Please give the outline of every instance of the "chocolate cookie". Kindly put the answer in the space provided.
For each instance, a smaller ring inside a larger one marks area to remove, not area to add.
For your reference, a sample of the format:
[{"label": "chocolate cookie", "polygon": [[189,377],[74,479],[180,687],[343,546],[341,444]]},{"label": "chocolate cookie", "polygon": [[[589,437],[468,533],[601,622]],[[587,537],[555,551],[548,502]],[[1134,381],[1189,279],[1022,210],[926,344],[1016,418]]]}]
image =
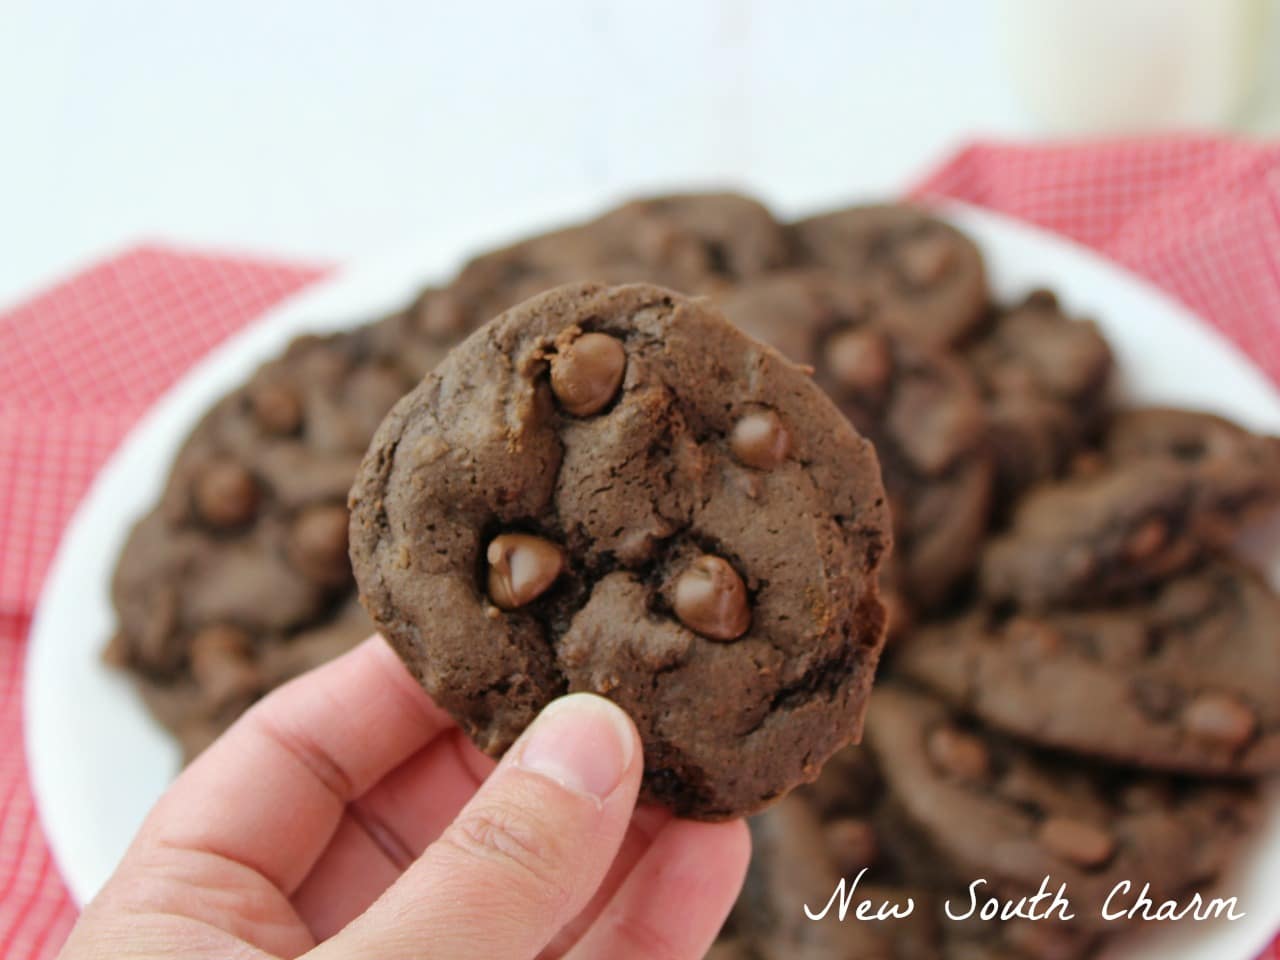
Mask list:
[{"label": "chocolate cookie", "polygon": [[1072,928],[1079,931],[1115,929],[1099,913],[1113,887],[1122,880],[1150,885],[1149,896],[1159,904],[1215,877],[1244,833],[1257,821],[1256,795],[1246,789],[1090,768],[1076,760],[1051,757],[968,727],[938,702],[892,683],[878,685],[867,720],[867,744],[904,819],[928,841],[937,858],[956,876],[988,879],[990,893],[1016,898],[1036,890],[1046,875],[1054,886],[1064,881],[1076,910]]},{"label": "chocolate cookie", "polygon": [[424,332],[464,333],[529,297],[566,283],[588,281],[616,284],[634,282],[654,283],[690,293],[719,289],[786,264],[789,252],[783,229],[764,206],[750,198],[728,193],[661,195],[630,201],[594,219],[531,238],[471,259],[447,287],[425,290],[412,311]]},{"label": "chocolate cookie", "polygon": [[451,348],[479,325],[501,310],[486,313],[486,303],[480,297],[471,310],[458,309],[457,302],[446,289],[427,286],[403,308],[369,325],[361,331],[369,339],[371,352],[395,366],[409,384],[415,384],[441,360]]},{"label": "chocolate cookie", "polygon": [[663,282],[683,290],[698,291],[747,280],[787,265],[790,253],[783,228],[760,202],[731,192],[658,196],[631,201],[593,221],[586,229],[604,241],[603,248],[596,248],[595,261],[619,263],[637,262],[656,272]]},{"label": "chocolate cookie", "polygon": [[1280,770],[1280,640],[1280,598],[1255,575],[1233,564],[1215,561],[1155,588],[1147,599],[1128,606],[996,619],[979,614],[919,631],[899,654],[896,667],[991,725],[1042,744],[1104,757],[1117,762],[1203,774],[1263,774]]},{"label": "chocolate cookie", "polygon": [[774,346],[794,361],[813,368],[815,379],[862,434],[875,444],[883,469],[895,526],[895,551],[885,575],[889,593],[904,592],[911,606],[927,610],[944,602],[958,581],[972,571],[986,529],[991,485],[991,462],[983,441],[984,420],[976,389],[969,373],[950,356],[915,345],[893,331],[898,325],[886,319],[892,308],[865,283],[853,282],[825,270],[783,272],[740,287],[718,300],[726,315],[748,333]]},{"label": "chocolate cookie", "polygon": [[574,285],[549,292],[507,312],[466,340],[394,410],[378,431],[352,492],[351,552],[364,604],[421,682],[488,754],[500,754],[548,701],[567,691],[588,690],[613,698],[634,717],[645,746],[644,794],[684,815],[721,819],[757,809],[815,773],[829,754],[858,735],[862,708],[883,640],[883,612],[874,581],[891,536],[875,454],[802,371],[738,332],[708,306],[655,287]]},{"label": "chocolate cookie", "polygon": [[136,526],[124,549],[113,582],[113,597],[119,624],[108,658],[134,673],[159,720],[177,734],[190,757],[262,693],[373,632],[371,622],[344,602],[354,594],[347,544],[346,496],[363,452],[382,417],[413,382],[380,351],[378,337],[367,328],[352,334],[298,338],[280,358],[263,366],[246,385],[220,401],[199,424],[178,455],[159,506]]},{"label": "chocolate cookie", "polygon": [[1090,452],[1077,459],[1076,473],[1061,482],[1035,488],[1016,507],[1009,531],[988,545],[981,565],[984,594],[998,602],[1011,601],[1021,609],[1030,611],[1076,603],[1092,605],[1123,597],[1191,566],[1208,549],[1225,547],[1255,514],[1280,502],[1280,440],[1251,433],[1222,418],[1194,412],[1152,408],[1117,414],[1106,431],[1102,452]]},{"label": "chocolate cookie", "polygon": [[1030,611],[1075,604],[1094,605],[1128,595],[1190,566],[1202,552],[1203,542],[1196,532],[1196,487],[1193,477],[1179,465],[1155,459],[1146,459],[1033,489],[1016,507],[1009,530],[989,543],[982,558],[981,579],[983,592],[990,600]]},{"label": "chocolate cookie", "polygon": [[880,295],[897,308],[891,313],[897,331],[916,343],[934,347],[952,346],[962,342],[978,329],[989,301],[984,262],[976,246],[963,233],[921,208],[905,205],[877,205],[854,207],[805,219],[791,225],[799,262],[822,266],[870,283]]},{"label": "chocolate cookie", "polygon": [[995,455],[999,503],[1009,503],[1026,488],[1061,475],[1075,452],[1097,435],[1110,398],[1108,387],[1113,364],[1110,349],[1094,322],[1067,317],[1052,292],[1037,291],[1015,306],[998,311],[980,338],[967,348],[965,355],[980,384],[987,404],[990,441]]},{"label": "chocolate cookie", "polygon": [[293,631],[263,634],[227,626],[204,627],[186,639],[186,667],[166,676],[139,670],[134,671],[133,682],[156,720],[174,735],[187,761],[193,759],[259,697],[298,676],[342,654],[376,631],[353,592],[340,606],[319,616],[312,624]]},{"label": "chocolate cookie", "polygon": [[1227,542],[1256,511],[1274,508],[1280,501],[1280,438],[1255,434],[1226,418],[1197,411],[1151,407],[1120,412],[1111,419],[1105,437],[1105,453],[1112,462],[1119,463],[1150,459],[1170,460],[1184,467],[1195,480],[1200,531],[1207,536],[1217,533],[1220,540]]}]

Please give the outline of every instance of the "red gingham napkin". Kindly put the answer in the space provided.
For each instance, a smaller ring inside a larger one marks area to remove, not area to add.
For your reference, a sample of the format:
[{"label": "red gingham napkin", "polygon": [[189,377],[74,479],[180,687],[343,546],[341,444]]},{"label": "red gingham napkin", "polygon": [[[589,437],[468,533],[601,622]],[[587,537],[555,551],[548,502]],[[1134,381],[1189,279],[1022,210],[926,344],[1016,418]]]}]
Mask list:
[{"label": "red gingham napkin", "polygon": [[[21,748],[21,659],[37,593],[63,526],[96,471],[141,413],[207,350],[280,299],[322,275],[318,268],[138,248],[81,274],[0,317],[0,620],[0,875],[0,955],[15,960],[54,956],[76,916],[37,825]],[[1162,286],[1239,343],[1272,378],[1280,382],[1280,147],[1210,139],[1176,139],[1055,147],[975,145],[949,161],[917,188],[917,195],[950,196],[1027,220],[1087,244]],[[1262,958],[1280,960],[1280,940]]]},{"label": "red gingham napkin", "polygon": [[0,957],[22,960],[54,956],[77,914],[53,865],[37,820],[28,784],[21,735],[21,660],[38,592],[62,530],[98,468],[148,406],[208,350],[276,302],[322,275],[317,268],[140,248],[93,267],[0,317],[0,690],[0,885]]}]

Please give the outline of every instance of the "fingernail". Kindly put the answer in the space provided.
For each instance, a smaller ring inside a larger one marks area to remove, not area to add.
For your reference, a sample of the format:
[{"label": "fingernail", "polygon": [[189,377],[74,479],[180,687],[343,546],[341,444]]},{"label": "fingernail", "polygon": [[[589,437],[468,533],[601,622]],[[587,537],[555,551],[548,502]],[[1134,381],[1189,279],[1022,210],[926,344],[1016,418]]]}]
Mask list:
[{"label": "fingernail", "polygon": [[634,737],[629,720],[619,707],[604,698],[589,694],[572,694],[555,701],[545,709],[528,729],[518,760],[519,766],[552,779],[570,790],[603,800],[617,788],[631,762],[634,749]]}]

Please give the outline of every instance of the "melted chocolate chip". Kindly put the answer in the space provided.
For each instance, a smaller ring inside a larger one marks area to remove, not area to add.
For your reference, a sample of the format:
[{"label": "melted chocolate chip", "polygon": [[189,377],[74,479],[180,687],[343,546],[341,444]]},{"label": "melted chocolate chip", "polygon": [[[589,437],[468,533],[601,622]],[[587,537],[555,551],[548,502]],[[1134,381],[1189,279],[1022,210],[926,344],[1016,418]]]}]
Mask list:
[{"label": "melted chocolate chip", "polygon": [[1231,749],[1239,748],[1252,737],[1257,727],[1257,717],[1250,708],[1228,695],[1210,692],[1201,694],[1191,701],[1182,713],[1182,722],[1185,729],[1199,740]]},{"label": "melted chocolate chip", "polygon": [[195,486],[195,506],[201,518],[211,525],[220,528],[238,527],[249,522],[256,513],[260,495],[257,483],[245,467],[232,461],[219,461],[207,466],[197,478]]},{"label": "melted chocolate chip", "polygon": [[1067,817],[1052,817],[1041,824],[1038,834],[1039,843],[1057,857],[1087,869],[1101,867],[1111,858],[1115,851],[1115,841],[1109,833],[1094,825]]},{"label": "melted chocolate chip", "polygon": [[730,446],[735,457],[745,465],[764,470],[773,469],[786,460],[791,451],[791,436],[776,413],[770,410],[751,413],[744,416],[735,424],[730,439]]},{"label": "melted chocolate chip", "polygon": [[588,416],[596,413],[609,404],[619,389],[626,368],[626,354],[622,344],[616,338],[600,333],[586,333],[576,338],[552,357],[550,377],[552,390],[564,411],[576,416]]},{"label": "melted chocolate chip", "polygon": [[840,386],[863,395],[878,393],[885,387],[892,373],[892,359],[887,338],[882,332],[868,327],[844,330],[832,336],[827,343],[826,363],[833,376]]},{"label": "melted chocolate chip", "polygon": [[929,757],[938,768],[959,779],[974,782],[984,781],[990,776],[991,763],[990,752],[978,738],[951,727],[944,726],[934,730],[929,737],[927,744]]},{"label": "melted chocolate chip", "polygon": [[565,554],[561,547],[550,541],[527,534],[503,534],[491,540],[486,553],[489,566],[488,591],[493,603],[500,608],[510,610],[524,606],[545,592],[559,576],[565,565]]},{"label": "melted chocolate chip", "polygon": [[255,387],[250,393],[250,402],[254,416],[260,427],[266,432],[278,435],[289,435],[297,432],[301,425],[303,416],[302,402],[297,392],[292,386],[282,383],[264,383]]},{"label": "melted chocolate chip", "polygon": [[741,578],[729,563],[722,558],[711,555],[703,555],[694,560],[676,581],[673,607],[677,616],[684,625],[709,639],[727,641],[741,637],[750,626],[751,613],[745,587]]},{"label": "melted chocolate chip", "polygon": [[955,251],[947,236],[935,231],[927,231],[910,236],[899,242],[895,250],[894,259],[903,277],[913,286],[925,287],[938,282],[945,274],[955,259]]}]

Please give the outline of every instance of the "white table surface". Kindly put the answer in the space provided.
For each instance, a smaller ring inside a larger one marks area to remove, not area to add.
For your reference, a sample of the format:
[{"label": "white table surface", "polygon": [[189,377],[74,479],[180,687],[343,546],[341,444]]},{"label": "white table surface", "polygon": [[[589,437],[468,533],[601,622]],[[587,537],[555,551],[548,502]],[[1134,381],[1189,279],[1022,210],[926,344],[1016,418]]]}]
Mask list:
[{"label": "white table surface", "polygon": [[146,239],[335,261],[394,247],[420,234],[424,223],[459,224],[546,196],[704,182],[732,182],[778,200],[814,204],[897,190],[973,135],[1028,137],[1036,131],[1010,87],[998,49],[994,7],[986,0],[559,0],[532,3],[227,0],[203,4],[157,0],[0,0],[0,308],[96,257]]}]

